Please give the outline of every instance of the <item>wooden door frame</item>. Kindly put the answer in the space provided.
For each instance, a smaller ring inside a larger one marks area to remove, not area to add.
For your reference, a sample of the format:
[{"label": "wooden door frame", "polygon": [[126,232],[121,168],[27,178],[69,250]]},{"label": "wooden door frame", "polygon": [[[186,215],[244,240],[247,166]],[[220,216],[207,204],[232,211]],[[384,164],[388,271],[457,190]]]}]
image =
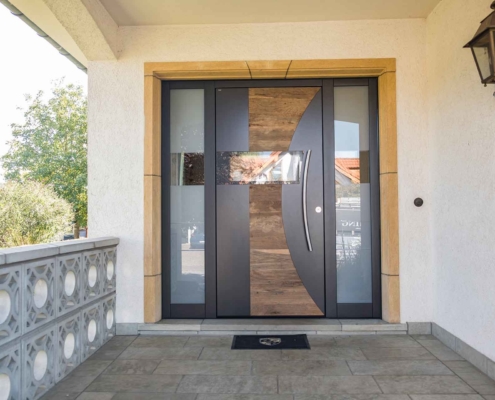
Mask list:
[{"label": "wooden door frame", "polygon": [[161,185],[161,157],[162,111],[161,80],[288,79],[378,77],[379,113],[380,200],[381,273],[382,293],[382,319],[394,324],[400,322],[399,250],[398,211],[397,134],[396,99],[396,59],[348,59],[332,60],[243,61],[183,62],[144,63],[144,111],[145,115],[144,160],[144,321],[151,324],[162,319],[162,300]]}]

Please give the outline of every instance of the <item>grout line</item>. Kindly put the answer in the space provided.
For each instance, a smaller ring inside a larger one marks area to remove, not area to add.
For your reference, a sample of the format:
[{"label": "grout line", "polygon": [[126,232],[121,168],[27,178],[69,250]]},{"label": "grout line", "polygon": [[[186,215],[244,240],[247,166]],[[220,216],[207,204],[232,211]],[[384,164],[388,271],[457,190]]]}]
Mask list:
[{"label": "grout line", "polygon": [[[344,360],[351,374],[351,376],[354,376],[354,374],[351,368],[350,367],[349,363],[347,362],[350,360],[345,359],[347,360]],[[360,350],[362,351],[361,348]]]},{"label": "grout line", "polygon": [[384,393],[383,389],[381,387],[375,378],[375,376],[371,375],[372,378],[382,393]]},{"label": "grout line", "polygon": [[200,358],[205,348],[203,346],[199,354],[197,359],[195,360],[200,360]]},{"label": "grout line", "polygon": [[[482,394],[471,385],[464,379],[460,376],[453,370],[446,365],[443,360],[438,359],[444,366],[452,372],[454,372],[452,373],[469,387],[474,390],[474,392],[480,395],[480,396],[484,396]],[[468,363],[471,365],[473,364]]]},{"label": "grout line", "polygon": [[175,390],[174,393],[179,393],[177,392],[180,385],[182,381],[185,376],[186,375],[181,375],[181,378],[177,385]]}]

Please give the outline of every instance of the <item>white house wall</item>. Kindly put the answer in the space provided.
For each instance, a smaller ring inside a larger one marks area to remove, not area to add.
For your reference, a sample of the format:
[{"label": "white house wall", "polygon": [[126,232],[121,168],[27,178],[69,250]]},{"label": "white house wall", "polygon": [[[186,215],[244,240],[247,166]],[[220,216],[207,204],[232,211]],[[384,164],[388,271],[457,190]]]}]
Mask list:
[{"label": "white house wall", "polygon": [[495,213],[495,100],[492,95],[495,89],[493,85],[486,88],[481,84],[470,50],[460,48],[472,38],[481,20],[489,14],[490,0],[444,0],[427,19],[428,98],[431,152],[430,173],[432,186],[431,215],[433,263],[436,274],[434,293],[436,306],[434,317],[436,323],[495,361],[495,246],[494,241]]},{"label": "white house wall", "polygon": [[[382,58],[397,58],[398,146],[399,178],[401,321],[431,321],[433,317],[433,293],[431,253],[432,243],[430,222],[431,198],[429,191],[428,137],[426,95],[426,21],[422,19],[402,20],[347,21],[306,23],[132,27],[119,27],[123,48],[118,61],[89,62],[89,224],[91,237],[115,235],[121,239],[119,250],[119,278],[117,284],[117,323],[143,322],[143,167],[144,123],[143,98],[143,63],[151,61],[195,61],[303,59]],[[425,198],[425,207],[415,208],[412,201],[419,196]]]}]

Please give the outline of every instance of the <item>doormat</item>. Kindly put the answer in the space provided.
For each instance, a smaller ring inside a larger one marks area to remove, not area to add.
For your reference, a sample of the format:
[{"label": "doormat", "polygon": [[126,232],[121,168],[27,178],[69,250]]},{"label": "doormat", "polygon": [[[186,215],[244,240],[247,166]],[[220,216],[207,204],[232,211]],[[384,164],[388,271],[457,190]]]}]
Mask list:
[{"label": "doormat", "polygon": [[306,334],[299,334],[297,335],[236,335],[234,336],[231,349],[246,350],[250,349],[259,350],[290,349],[311,349]]}]

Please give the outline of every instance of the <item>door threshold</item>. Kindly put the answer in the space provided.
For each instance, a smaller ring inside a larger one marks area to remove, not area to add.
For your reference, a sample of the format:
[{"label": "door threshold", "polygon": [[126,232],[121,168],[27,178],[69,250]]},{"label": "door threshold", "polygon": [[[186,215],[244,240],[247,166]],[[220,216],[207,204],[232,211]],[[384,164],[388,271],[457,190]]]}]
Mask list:
[{"label": "door threshold", "polygon": [[247,335],[260,334],[282,334],[339,335],[407,334],[407,324],[391,324],[379,319],[341,320],[336,319],[302,318],[293,319],[289,318],[271,319],[259,319],[247,318],[245,319],[166,319],[154,324],[139,324],[138,333],[144,335],[226,335],[243,334]]}]

